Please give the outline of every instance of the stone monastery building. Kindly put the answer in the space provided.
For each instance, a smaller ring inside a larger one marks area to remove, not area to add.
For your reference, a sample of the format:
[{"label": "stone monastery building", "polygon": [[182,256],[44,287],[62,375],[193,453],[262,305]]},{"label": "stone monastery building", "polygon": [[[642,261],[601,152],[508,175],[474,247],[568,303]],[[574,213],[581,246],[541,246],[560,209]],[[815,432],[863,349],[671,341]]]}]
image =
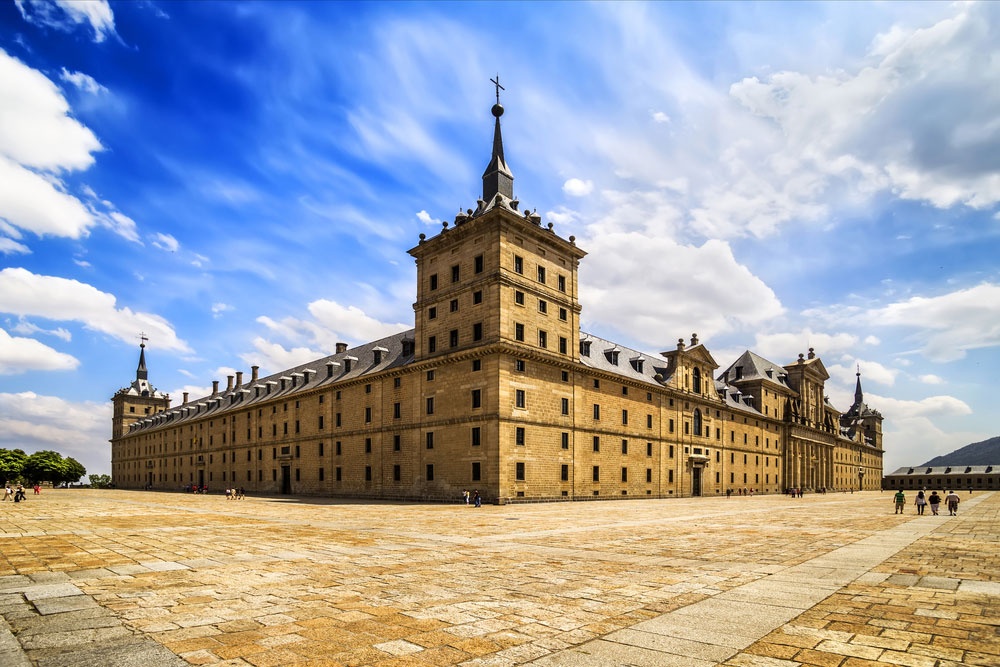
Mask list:
[{"label": "stone monastery building", "polygon": [[859,376],[854,404],[844,413],[830,405],[823,388],[829,375],[812,349],[784,366],[748,351],[723,370],[696,335],[655,356],[579,331],[578,268],[586,253],[519,205],[513,194],[513,176],[504,159],[498,99],[491,160],[483,176],[483,198],[430,239],[423,235],[410,251],[417,265],[415,328],[350,349],[339,343],[335,354],[265,377],[237,372],[222,390],[216,380],[211,395],[176,406],[149,383],[143,343],[135,381],[113,395],[112,476],[117,487],[175,490],[194,484],[215,490],[240,485],[250,492],[394,499],[455,500],[468,488],[492,502],[718,495],[750,488],[757,493],[780,493],[787,489],[879,489],[883,473],[882,416],[864,403]]}]

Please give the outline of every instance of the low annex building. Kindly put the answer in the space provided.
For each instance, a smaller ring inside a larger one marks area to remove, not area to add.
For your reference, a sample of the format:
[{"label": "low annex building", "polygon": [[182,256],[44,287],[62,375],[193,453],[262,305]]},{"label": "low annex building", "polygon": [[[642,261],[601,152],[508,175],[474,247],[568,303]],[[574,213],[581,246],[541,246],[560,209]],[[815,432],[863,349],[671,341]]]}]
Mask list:
[{"label": "low annex building", "polygon": [[1000,465],[980,465],[976,466],[954,465],[952,466],[935,466],[903,467],[898,469],[885,477],[884,488],[890,490],[917,490],[926,489],[949,490],[1000,490]]},{"label": "low annex building", "polygon": [[578,268],[586,254],[571,235],[565,240],[513,196],[513,176],[505,161],[500,123],[503,107],[496,103],[492,156],[483,178],[483,197],[431,239],[422,234],[410,252],[418,267],[413,329],[353,348],[339,343],[333,355],[261,378],[254,366],[247,381],[241,371],[210,395],[176,405],[148,383],[144,340],[135,382],[113,395],[112,476],[118,488],[244,487],[249,492],[401,499],[457,499],[464,490],[478,490],[486,501],[540,500],[723,495],[727,490],[778,493],[789,489],[879,489],[882,477],[882,415],[865,405],[859,376],[854,404],[844,413],[833,407],[823,392],[828,373],[813,350],[782,366],[748,351],[723,371],[696,334],[655,356],[579,331]]}]

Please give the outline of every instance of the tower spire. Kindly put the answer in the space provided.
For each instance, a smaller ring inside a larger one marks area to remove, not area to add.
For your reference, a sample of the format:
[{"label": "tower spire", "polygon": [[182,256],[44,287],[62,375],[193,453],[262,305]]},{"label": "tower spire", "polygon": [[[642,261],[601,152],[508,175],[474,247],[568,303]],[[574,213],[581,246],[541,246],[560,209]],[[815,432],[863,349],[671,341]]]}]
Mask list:
[{"label": "tower spire", "polygon": [[513,176],[506,164],[503,149],[500,118],[505,111],[499,100],[499,92],[506,89],[499,84],[499,75],[490,81],[495,85],[496,93],[496,104],[492,107],[491,112],[495,119],[494,135],[491,160],[483,176],[483,201],[490,202],[498,193],[509,199],[513,199]]},{"label": "tower spire", "polygon": [[860,366],[858,363],[856,375],[857,377],[855,395],[855,405],[859,406],[864,403],[863,394],[860,377],[861,377]]},{"label": "tower spire", "polygon": [[136,380],[148,380],[148,374],[144,354],[145,343],[148,339],[144,333],[140,333],[140,354],[139,361],[136,373]]}]

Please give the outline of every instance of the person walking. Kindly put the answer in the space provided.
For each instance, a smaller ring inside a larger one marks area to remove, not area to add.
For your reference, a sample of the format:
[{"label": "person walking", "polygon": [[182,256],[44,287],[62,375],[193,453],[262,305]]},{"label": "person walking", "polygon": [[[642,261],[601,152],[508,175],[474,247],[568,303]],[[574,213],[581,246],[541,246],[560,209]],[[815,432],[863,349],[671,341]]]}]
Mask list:
[{"label": "person walking", "polygon": [[481,496],[479,491],[475,489],[473,497],[474,503],[474,507],[478,508],[481,507]]},{"label": "person walking", "polygon": [[938,515],[941,498],[936,491],[932,491],[928,499],[932,513],[932,515]]},{"label": "person walking", "polygon": [[960,500],[959,495],[955,491],[951,491],[946,495],[945,499],[951,516],[956,516],[958,507]]},{"label": "person walking", "polygon": [[915,502],[916,507],[918,515],[923,515],[925,510],[925,506],[927,503],[923,489],[918,492]]},{"label": "person walking", "polygon": [[900,490],[894,495],[895,511],[896,514],[904,513],[904,510],[906,502],[904,491]]}]

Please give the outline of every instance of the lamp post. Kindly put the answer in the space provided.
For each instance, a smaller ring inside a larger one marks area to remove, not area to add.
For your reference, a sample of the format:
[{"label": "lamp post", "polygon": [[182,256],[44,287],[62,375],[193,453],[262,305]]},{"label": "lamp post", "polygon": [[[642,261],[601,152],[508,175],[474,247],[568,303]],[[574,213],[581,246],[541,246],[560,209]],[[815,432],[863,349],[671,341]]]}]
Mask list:
[{"label": "lamp post", "polygon": [[859,488],[859,492],[863,490],[863,478],[865,473],[862,467],[859,467],[858,470]]}]

